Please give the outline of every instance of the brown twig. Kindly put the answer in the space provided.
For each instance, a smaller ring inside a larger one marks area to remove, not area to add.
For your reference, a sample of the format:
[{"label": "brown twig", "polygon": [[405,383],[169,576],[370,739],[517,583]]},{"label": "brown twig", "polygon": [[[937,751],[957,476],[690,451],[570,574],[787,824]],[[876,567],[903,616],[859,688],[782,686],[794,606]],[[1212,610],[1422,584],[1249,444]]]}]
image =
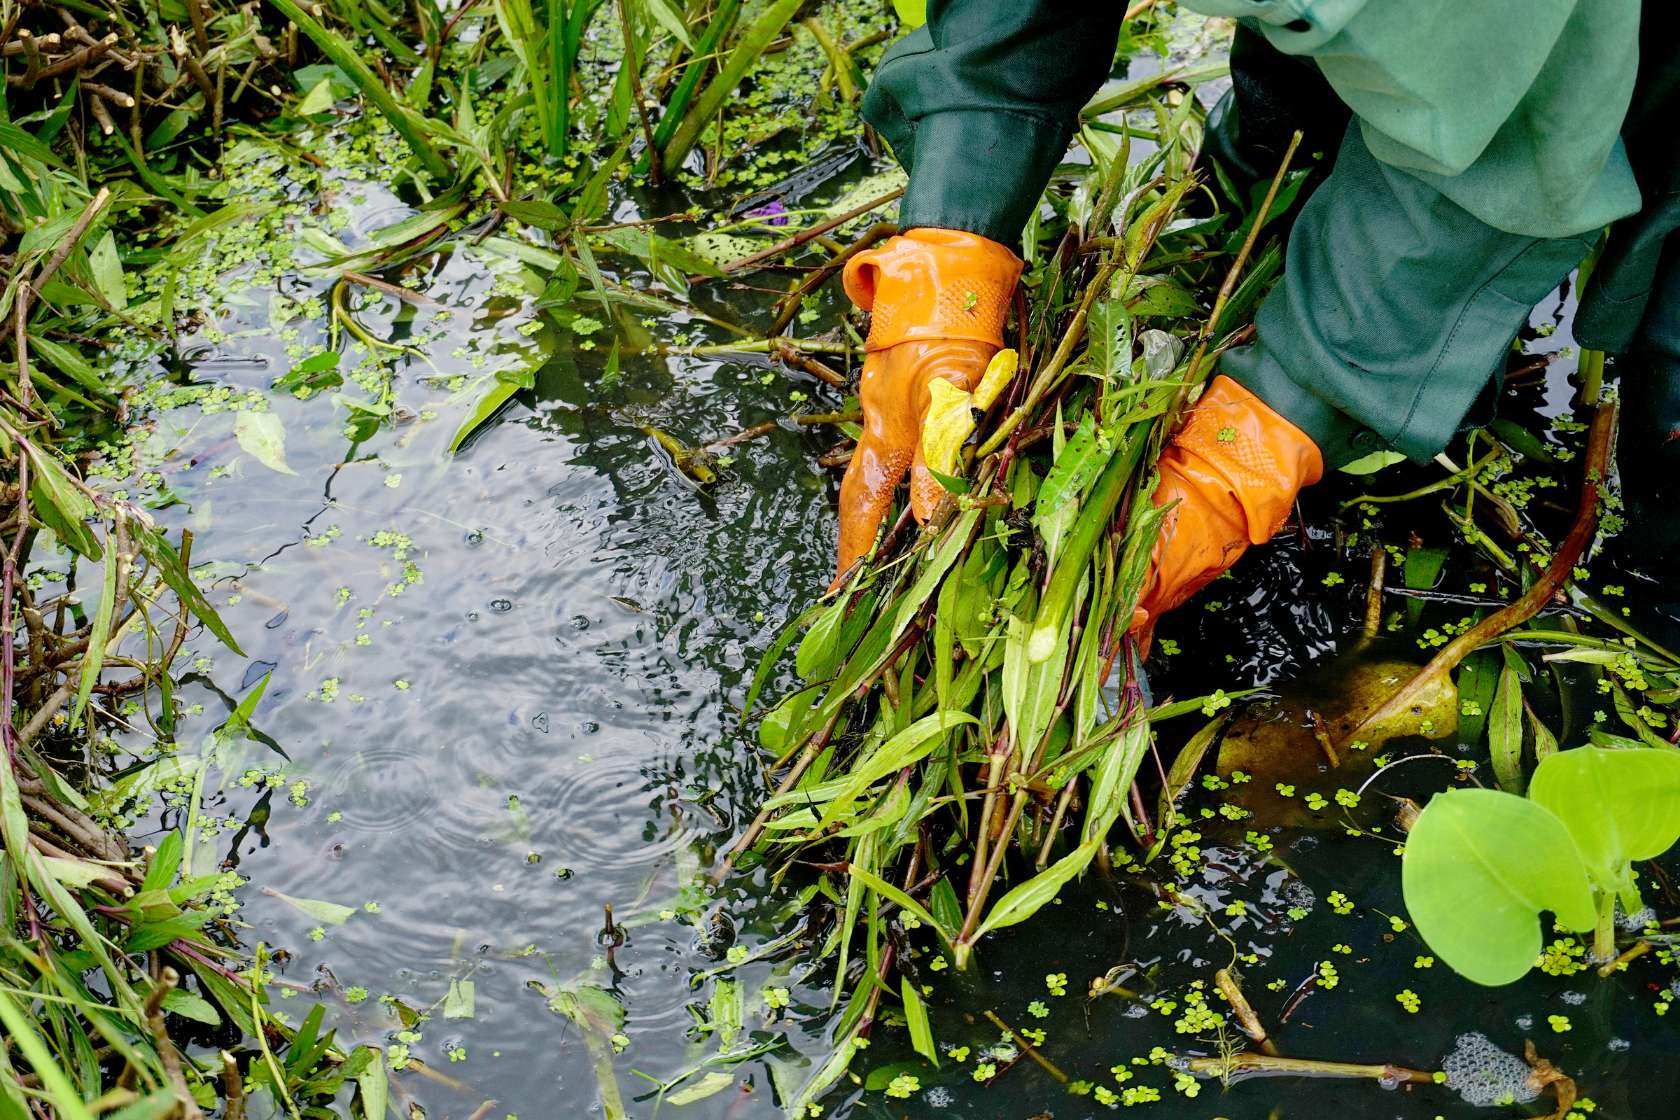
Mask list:
[{"label": "brown twig", "polygon": [[1606,484],[1618,402],[1611,400],[1599,404],[1589,433],[1580,499],[1573,525],[1544,572],[1520,598],[1486,618],[1448,643],[1417,673],[1349,733],[1349,740],[1372,726],[1399,716],[1424,690],[1445,679],[1466,655],[1533,617],[1566,584],[1594,533],[1603,489]]},{"label": "brown twig", "polygon": [[732,273],[759,266],[763,262],[773,259],[862,215],[868,213],[897,199],[903,194],[904,188],[900,187],[796,234],[764,249],[724,264],[722,268],[725,273]]},{"label": "brown twig", "polygon": [[1220,992],[1224,994],[1231,1006],[1241,1029],[1268,1056],[1278,1057],[1277,1047],[1270,1039],[1264,1026],[1248,1001],[1235,974],[1229,968],[1222,968],[1215,972],[1215,982]]},{"label": "brown twig", "polygon": [[[113,31],[94,45],[86,46],[47,65],[35,70],[33,66],[23,75],[7,75],[7,85],[28,88],[43,80],[50,79],[75,70],[79,70],[111,49],[118,40],[118,35]],[[33,46],[35,39],[25,40],[27,45]]]},{"label": "brown twig", "polygon": [[883,222],[872,225],[862,236],[808,275],[778,303],[772,323],[765,332],[767,336],[779,336],[791,321],[804,297],[819,287],[845,266],[852,257],[898,232],[899,227],[895,223]]},{"label": "brown twig", "polygon": [[179,983],[180,976],[173,968],[164,966],[145,1002],[143,1018],[163,1065],[166,1076],[175,1094],[181,1117],[185,1120],[203,1120],[203,1115],[193,1098],[184,1075],[180,1054],[166,1031],[162,1010],[162,1002]]},{"label": "brown twig", "polygon": [[1070,1080],[1068,1075],[1046,1057],[1024,1037],[989,1009],[984,1012],[985,1017],[994,1025],[1009,1035],[1019,1049],[1038,1064],[1060,1083],[1067,1084]]},{"label": "brown twig", "polygon": [[1384,580],[1386,571],[1387,553],[1380,543],[1374,543],[1371,548],[1370,559],[1370,579],[1368,584],[1362,632],[1364,639],[1375,638],[1379,633],[1382,619]]},{"label": "brown twig", "polygon": [[838,388],[843,388],[847,382],[845,377],[826,364],[788,344],[785,339],[775,338],[772,345],[774,355],[785,363],[808,372],[825,383]]}]

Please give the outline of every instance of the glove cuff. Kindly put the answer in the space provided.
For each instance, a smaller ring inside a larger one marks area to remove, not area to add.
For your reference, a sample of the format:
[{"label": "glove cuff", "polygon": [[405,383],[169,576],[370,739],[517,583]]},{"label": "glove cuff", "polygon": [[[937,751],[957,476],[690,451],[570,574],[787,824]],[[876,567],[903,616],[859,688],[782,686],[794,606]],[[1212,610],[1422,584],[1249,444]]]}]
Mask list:
[{"label": "glove cuff", "polygon": [[843,275],[844,289],[855,304],[873,315],[866,350],[880,351],[903,342],[964,339],[1001,347],[1003,322],[1024,263],[1004,245],[969,232],[919,227],[887,241],[881,248],[858,254],[847,263]]},{"label": "glove cuff", "polygon": [[1301,488],[1321,480],[1324,462],[1316,444],[1303,432],[1242,385],[1225,376],[1216,376],[1194,406],[1164,457],[1181,458],[1181,468],[1196,473],[1217,475],[1243,512],[1249,543],[1260,544],[1271,538],[1286,519]]}]

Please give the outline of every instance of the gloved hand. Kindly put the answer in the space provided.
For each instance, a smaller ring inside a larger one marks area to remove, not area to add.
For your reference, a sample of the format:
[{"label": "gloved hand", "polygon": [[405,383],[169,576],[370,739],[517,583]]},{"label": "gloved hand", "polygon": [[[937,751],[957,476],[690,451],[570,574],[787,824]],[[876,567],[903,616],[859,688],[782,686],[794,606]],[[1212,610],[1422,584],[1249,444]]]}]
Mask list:
[{"label": "gloved hand", "polygon": [[944,491],[923,460],[920,437],[930,402],[929,382],[940,377],[965,391],[974,389],[1002,343],[1002,325],[1023,263],[1005,246],[972,233],[918,227],[848,261],[843,276],[845,291],[857,306],[873,313],[860,389],[864,428],[841,485],[837,580],[870,548],[899,481],[911,469],[911,502],[914,515],[924,523],[937,506]]},{"label": "gloved hand", "polygon": [[1324,472],[1320,451],[1310,438],[1238,383],[1220,374],[1213,379],[1159,459],[1160,480],[1152,498],[1157,507],[1177,502],[1166,516],[1131,629],[1146,652],[1158,616],[1180,604],[1236,562],[1249,545],[1264,543],[1282,526],[1301,488],[1318,481]]}]

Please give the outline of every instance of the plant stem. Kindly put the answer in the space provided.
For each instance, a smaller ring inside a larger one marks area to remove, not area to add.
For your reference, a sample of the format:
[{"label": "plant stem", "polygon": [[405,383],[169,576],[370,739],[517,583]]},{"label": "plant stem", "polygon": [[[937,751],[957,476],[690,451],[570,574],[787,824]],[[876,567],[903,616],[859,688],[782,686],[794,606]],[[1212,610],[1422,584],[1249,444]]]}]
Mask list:
[{"label": "plant stem", "polygon": [[1616,896],[1613,891],[1601,891],[1598,901],[1597,923],[1595,927],[1592,958],[1595,963],[1606,963],[1614,961],[1617,955],[1615,940],[1615,924]]}]

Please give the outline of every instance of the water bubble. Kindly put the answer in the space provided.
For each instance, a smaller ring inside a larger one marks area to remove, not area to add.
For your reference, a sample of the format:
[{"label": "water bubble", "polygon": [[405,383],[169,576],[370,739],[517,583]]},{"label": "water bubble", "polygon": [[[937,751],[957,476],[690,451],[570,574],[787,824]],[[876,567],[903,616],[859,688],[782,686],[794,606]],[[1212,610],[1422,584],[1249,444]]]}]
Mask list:
[{"label": "water bubble", "polygon": [[504,598],[498,598],[490,601],[489,605],[492,610],[498,613],[507,613],[513,609],[513,604],[511,600]]},{"label": "water bubble", "polygon": [[1587,994],[1583,991],[1569,990],[1562,993],[1561,998],[1567,1004],[1573,1006],[1579,1006],[1587,1000]]},{"label": "water bubble", "polygon": [[478,547],[484,542],[484,534],[482,530],[475,529],[466,533],[464,539],[466,544],[470,547]]},{"label": "water bubble", "polygon": [[479,620],[480,616],[478,611],[474,610],[466,612],[465,619],[470,622],[475,622]]},{"label": "water bubble", "polygon": [[549,727],[549,718],[546,712],[539,712],[532,720],[532,725],[534,729],[541,733],[547,734]]},{"label": "water bubble", "polygon": [[1608,1040],[1607,1045],[1608,1050],[1618,1053],[1625,1052],[1631,1049],[1631,1042],[1626,1039],[1615,1037]]},{"label": "water bubble", "polygon": [[1476,1031],[1458,1035],[1453,1049],[1441,1063],[1447,1086],[1457,1091],[1468,1104],[1484,1107],[1504,1103],[1525,1103],[1538,1097],[1538,1089],[1531,1083],[1529,1067],[1523,1059],[1498,1047],[1486,1036]]},{"label": "water bubble", "polygon": [[931,1108],[945,1108],[950,1106],[953,1100],[950,1090],[944,1086],[932,1086],[923,1095],[923,1102]]}]

